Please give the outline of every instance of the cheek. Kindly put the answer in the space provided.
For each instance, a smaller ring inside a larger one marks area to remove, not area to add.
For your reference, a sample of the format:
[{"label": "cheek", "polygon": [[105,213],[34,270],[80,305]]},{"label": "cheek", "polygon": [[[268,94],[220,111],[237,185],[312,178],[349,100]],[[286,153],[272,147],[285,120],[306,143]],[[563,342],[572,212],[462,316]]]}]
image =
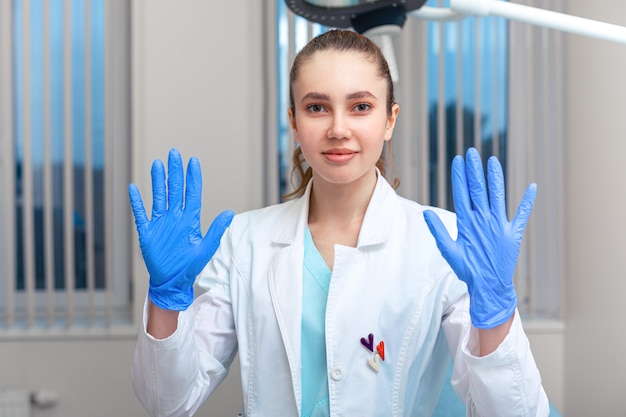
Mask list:
[{"label": "cheek", "polygon": [[381,141],[378,145],[379,145],[377,149],[376,156],[377,154],[377,159],[381,156],[384,149],[384,144],[386,143],[385,141]]},{"label": "cheek", "polygon": [[358,131],[361,137],[367,138],[368,142],[372,143],[377,142],[381,142],[381,146],[384,141],[388,140],[391,134],[391,130],[389,128],[387,123],[382,123],[378,120],[363,125],[359,127]]},{"label": "cheek", "polygon": [[317,140],[322,136],[325,135],[326,130],[323,124],[318,121],[312,120],[297,121],[297,129],[298,130],[294,129],[294,133],[296,136],[296,141],[301,144],[304,142],[312,143],[310,142]]}]

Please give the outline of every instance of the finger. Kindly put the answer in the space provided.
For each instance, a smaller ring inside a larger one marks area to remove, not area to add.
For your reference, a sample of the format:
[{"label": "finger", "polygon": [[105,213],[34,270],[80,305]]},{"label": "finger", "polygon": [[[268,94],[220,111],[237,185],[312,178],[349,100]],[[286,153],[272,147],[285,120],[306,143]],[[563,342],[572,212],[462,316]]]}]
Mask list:
[{"label": "finger", "polygon": [[457,217],[462,218],[466,218],[472,210],[469,194],[465,163],[463,159],[459,154],[452,160],[452,184],[453,200]]},{"label": "finger", "polygon": [[162,161],[158,160],[155,160],[152,165],[151,173],[152,183],[153,202],[152,209],[152,217],[153,219],[164,214],[166,210],[166,201],[165,178],[165,173]]},{"label": "finger", "polygon": [[531,183],[527,188],[523,198],[518,207],[515,217],[513,221],[513,228],[518,232],[522,232],[525,228],[528,220],[533,208],[534,202],[536,197],[537,187],[535,183]]},{"label": "finger", "polygon": [[196,157],[192,157],[188,164],[186,178],[185,205],[185,212],[192,214],[199,213],[201,208],[202,186],[202,180],[200,163]]},{"label": "finger", "polygon": [[149,221],[146,215],[145,209],[139,190],[135,184],[129,184],[128,190],[132,212],[133,212],[136,226],[138,230],[148,223]]},{"label": "finger", "polygon": [[488,159],[487,167],[490,208],[493,215],[501,222],[507,221],[506,212],[506,208],[505,185],[503,172],[501,164],[495,156],[493,156]]},{"label": "finger", "polygon": [[481,157],[475,148],[468,148],[466,155],[466,167],[470,197],[475,209],[482,213],[488,212],[489,208],[487,196],[485,179]]},{"label": "finger", "polygon": [[196,277],[210,260],[218,249],[222,236],[231,223],[234,216],[233,210],[226,210],[218,215],[214,220],[208,230],[199,247],[198,254],[194,260],[190,265],[187,272],[191,276]]},{"label": "finger", "polygon": [[434,238],[439,249],[442,255],[448,262],[452,264],[451,259],[450,259],[453,252],[453,247],[457,244],[452,239],[450,235],[440,219],[433,210],[424,210],[424,218],[429,229]]},{"label": "finger", "polygon": [[177,149],[171,149],[168,156],[168,180],[167,184],[168,188],[168,210],[182,210],[183,202],[183,190],[184,186],[183,173],[183,165],[181,156]]}]

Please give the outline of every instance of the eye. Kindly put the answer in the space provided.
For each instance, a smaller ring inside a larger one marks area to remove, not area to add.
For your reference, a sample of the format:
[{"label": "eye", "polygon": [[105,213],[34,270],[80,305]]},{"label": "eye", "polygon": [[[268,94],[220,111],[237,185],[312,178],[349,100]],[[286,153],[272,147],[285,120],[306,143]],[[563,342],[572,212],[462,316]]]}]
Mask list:
[{"label": "eye", "polygon": [[319,113],[323,111],[324,111],[324,107],[322,105],[316,104],[312,104],[306,107],[309,112],[315,113]]},{"label": "eye", "polygon": [[368,111],[371,107],[371,105],[366,103],[358,103],[354,108],[355,111],[358,112],[364,112]]}]

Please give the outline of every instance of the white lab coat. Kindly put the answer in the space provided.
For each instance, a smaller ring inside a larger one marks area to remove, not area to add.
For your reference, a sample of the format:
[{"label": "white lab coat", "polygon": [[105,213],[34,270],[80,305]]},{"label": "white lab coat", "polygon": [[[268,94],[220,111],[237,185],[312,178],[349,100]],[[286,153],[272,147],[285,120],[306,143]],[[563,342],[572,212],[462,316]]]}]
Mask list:
[{"label": "white lab coat", "polygon": [[[470,325],[468,289],[455,275],[440,254],[423,218],[424,207],[399,196],[380,175],[364,219],[356,248],[337,245],[326,310],[326,341],[331,416],[431,416],[437,402],[451,354],[454,360],[453,385],[471,416],[548,416],[549,405],[517,311],[509,335],[495,352],[485,357],[477,357],[476,330]],[[155,340],[144,331],[140,332],[133,367],[133,384],[138,397],[151,416],[186,416],[192,414],[225,377],[238,349],[240,355],[244,417],[299,416],[301,400],[301,306],[304,232],[307,222],[310,186],[302,198],[282,204],[237,215],[223,237],[218,251],[199,276],[198,283],[203,292],[188,310],[179,314],[178,330],[166,340]],[[456,227],[454,214],[443,210],[435,209],[454,235]],[[379,371],[367,362],[376,360],[376,348],[382,340],[384,344],[384,361],[378,357]],[[360,341],[371,333],[374,338],[373,353]]]}]

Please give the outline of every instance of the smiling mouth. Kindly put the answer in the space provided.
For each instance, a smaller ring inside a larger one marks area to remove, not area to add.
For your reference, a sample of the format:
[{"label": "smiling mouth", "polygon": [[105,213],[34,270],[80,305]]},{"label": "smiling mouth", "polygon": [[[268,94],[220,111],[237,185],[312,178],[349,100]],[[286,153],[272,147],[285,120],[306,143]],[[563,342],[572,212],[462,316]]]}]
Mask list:
[{"label": "smiling mouth", "polygon": [[357,155],[357,152],[349,150],[333,150],[327,151],[322,153],[328,161],[335,163],[341,163],[349,161]]}]

